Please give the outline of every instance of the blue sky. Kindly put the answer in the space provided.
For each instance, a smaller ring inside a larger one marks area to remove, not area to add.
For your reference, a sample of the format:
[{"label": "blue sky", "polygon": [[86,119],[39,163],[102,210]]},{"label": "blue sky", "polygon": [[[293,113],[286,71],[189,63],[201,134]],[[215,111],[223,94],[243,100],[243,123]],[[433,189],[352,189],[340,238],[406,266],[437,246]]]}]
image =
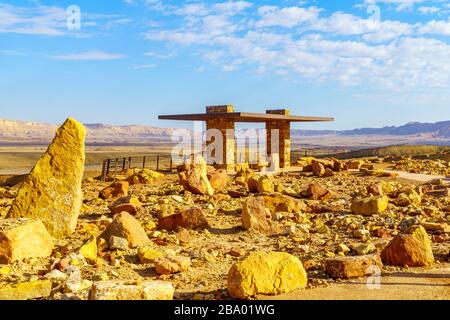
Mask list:
[{"label": "blue sky", "polygon": [[[157,114],[203,112],[205,105],[233,103],[239,111],[262,112],[268,108],[289,107],[294,114],[336,117],[336,122],[295,125],[306,129],[345,129],[403,124],[411,121],[430,122],[450,120],[450,1],[403,0],[311,1],[228,1],[106,0],[35,1],[0,1],[0,118],[17,119],[59,123],[70,115],[86,123],[139,124],[162,126],[181,126],[190,124],[158,121]],[[80,29],[66,11],[72,4],[80,9]]]}]

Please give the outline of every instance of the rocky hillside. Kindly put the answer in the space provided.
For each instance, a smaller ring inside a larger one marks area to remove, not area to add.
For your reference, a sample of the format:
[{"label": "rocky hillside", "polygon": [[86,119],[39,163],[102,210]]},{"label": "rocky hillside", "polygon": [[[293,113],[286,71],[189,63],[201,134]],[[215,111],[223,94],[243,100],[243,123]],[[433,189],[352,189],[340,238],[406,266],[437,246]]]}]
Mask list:
[{"label": "rocky hillside", "polygon": [[441,121],[443,122],[429,123],[411,122],[401,126],[387,126],[380,128],[360,128],[356,129],[339,131],[327,130],[296,130],[295,134],[299,135],[308,136],[331,135],[349,136],[372,135],[380,135],[387,136],[385,135],[399,136],[416,135],[428,136],[431,138],[450,138],[450,121]]},{"label": "rocky hillside", "polygon": [[[340,131],[328,130],[292,130],[293,146],[298,142],[302,145],[321,146],[345,146],[366,147],[401,144],[429,144],[450,145],[450,120],[436,123],[411,123],[401,126],[389,126],[381,128],[364,128]],[[94,124],[84,124],[87,128],[87,143],[93,145],[108,145],[156,143],[165,143],[170,141],[170,137],[174,129],[137,125],[127,125],[117,126],[98,123]],[[0,143],[4,144],[19,143],[42,143],[47,144],[52,138],[57,127],[56,125],[41,123],[0,119]]]},{"label": "rocky hillside", "polygon": [[[161,128],[146,126],[133,125],[117,126],[101,124],[85,124],[87,131],[87,143],[94,144],[100,144],[139,143],[157,141],[163,141],[168,140],[174,129],[166,128]],[[38,142],[49,142],[52,138],[58,126],[44,123],[7,120],[6,120],[0,119],[0,142],[12,142],[16,143],[21,142],[29,143]]]}]

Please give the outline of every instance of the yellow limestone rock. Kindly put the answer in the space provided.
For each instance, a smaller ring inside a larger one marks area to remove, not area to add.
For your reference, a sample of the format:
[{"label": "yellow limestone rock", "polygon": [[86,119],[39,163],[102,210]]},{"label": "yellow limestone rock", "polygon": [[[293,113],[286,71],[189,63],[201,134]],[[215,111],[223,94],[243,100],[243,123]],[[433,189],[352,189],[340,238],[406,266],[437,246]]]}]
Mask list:
[{"label": "yellow limestone rock", "polygon": [[172,284],[168,282],[156,280],[150,281],[143,281],[140,283],[129,283],[122,281],[101,281],[93,283],[89,296],[89,300],[173,300],[174,288]]},{"label": "yellow limestone rock", "polygon": [[382,196],[371,196],[366,198],[354,200],[351,206],[351,210],[354,214],[367,215],[378,214],[383,212],[387,209],[388,205],[389,198],[384,195]]},{"label": "yellow limestone rock", "polygon": [[0,263],[8,263],[28,258],[46,257],[51,255],[53,248],[53,243],[52,239],[41,221],[23,218],[15,218],[11,219],[0,219]]},{"label": "yellow limestone rock", "polygon": [[154,260],[163,256],[163,254],[162,252],[151,247],[142,247],[138,249],[138,257],[141,263],[145,264],[148,263],[152,263]]},{"label": "yellow limestone rock", "polygon": [[300,260],[296,257],[290,254],[283,252],[255,252],[232,266],[228,274],[228,282],[227,289],[232,298],[247,299],[259,294],[270,295],[275,295],[300,289],[305,287],[307,283],[307,275]]},{"label": "yellow limestone rock", "polygon": [[85,259],[92,263],[95,263],[97,259],[98,251],[97,245],[97,241],[96,237],[93,237],[83,245],[81,247],[79,251],[83,256]]},{"label": "yellow limestone rock", "polygon": [[74,232],[82,204],[82,196],[81,184],[84,171],[85,153],[84,143],[86,131],[83,125],[69,117],[58,130],[54,139],[44,154],[38,161],[33,169],[23,183],[9,212],[7,217],[26,217],[39,218],[45,225],[50,234],[58,239]]},{"label": "yellow limestone rock", "polygon": [[413,226],[404,233],[396,236],[392,240],[381,253],[381,258],[386,265],[403,266],[407,265],[410,267],[415,267],[431,265],[435,261],[432,249],[431,242],[425,229],[421,226]]},{"label": "yellow limestone rock", "polygon": [[185,190],[189,191],[195,194],[206,195],[213,195],[214,191],[208,179],[207,174],[207,168],[205,160],[200,155],[189,161],[186,162],[184,166],[186,170],[179,172],[179,182]]},{"label": "yellow limestone rock", "polygon": [[274,185],[271,178],[268,176],[263,176],[259,178],[257,184],[257,189],[259,193],[274,193]]},{"label": "yellow limestone rock", "polygon": [[40,298],[45,298],[50,296],[52,288],[52,284],[50,280],[36,280],[38,281],[25,282],[17,284],[7,285],[0,287],[0,300],[26,300]]}]

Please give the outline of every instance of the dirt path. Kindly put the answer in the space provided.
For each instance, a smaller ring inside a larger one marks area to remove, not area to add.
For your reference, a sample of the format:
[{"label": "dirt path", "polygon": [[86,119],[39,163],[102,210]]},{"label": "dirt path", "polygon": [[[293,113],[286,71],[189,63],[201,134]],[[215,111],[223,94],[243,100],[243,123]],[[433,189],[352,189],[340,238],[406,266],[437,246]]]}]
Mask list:
[{"label": "dirt path", "polygon": [[275,297],[259,297],[263,299],[288,300],[450,300],[450,264],[447,263],[428,268],[416,268],[405,271],[385,274],[380,278],[381,284],[378,289],[369,289],[367,285],[367,278],[363,278],[355,280],[346,280],[341,283],[333,284],[327,287],[310,289],[292,293],[280,295]]},{"label": "dirt path", "polygon": [[445,182],[450,183],[450,178],[444,176],[438,175],[421,174],[411,173],[403,171],[385,170],[387,172],[397,173],[399,178],[425,183],[431,180],[436,179],[443,179]]}]

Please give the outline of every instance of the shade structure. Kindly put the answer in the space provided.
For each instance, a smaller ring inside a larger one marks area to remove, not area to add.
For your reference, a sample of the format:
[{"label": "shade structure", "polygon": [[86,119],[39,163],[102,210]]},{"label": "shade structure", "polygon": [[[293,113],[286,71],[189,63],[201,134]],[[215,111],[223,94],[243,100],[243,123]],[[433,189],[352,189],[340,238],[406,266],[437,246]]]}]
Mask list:
[{"label": "shade structure", "polygon": [[[252,123],[266,123],[266,148],[267,154],[271,159],[273,169],[273,163],[277,161],[276,167],[288,168],[290,164],[290,122],[315,122],[334,121],[334,118],[330,117],[296,116],[290,114],[290,109],[284,109],[266,110],[266,113],[241,112],[235,112],[233,105],[220,105],[216,106],[206,106],[206,113],[163,115],[157,117],[161,120],[196,121],[205,121],[207,130],[208,131],[212,130],[220,133],[220,166],[230,171],[234,171],[236,161],[235,126],[235,122]],[[207,146],[211,145],[211,141],[207,142]],[[215,166],[218,163],[214,162]]]},{"label": "shade structure", "polygon": [[261,113],[241,112],[217,112],[215,113],[208,113],[188,114],[166,115],[160,115],[157,119],[164,120],[174,120],[197,121],[205,121],[220,118],[230,120],[234,122],[247,122],[254,123],[270,121],[277,121],[300,122],[317,122],[334,121],[334,118],[330,117],[299,116],[290,115],[272,114]]}]

